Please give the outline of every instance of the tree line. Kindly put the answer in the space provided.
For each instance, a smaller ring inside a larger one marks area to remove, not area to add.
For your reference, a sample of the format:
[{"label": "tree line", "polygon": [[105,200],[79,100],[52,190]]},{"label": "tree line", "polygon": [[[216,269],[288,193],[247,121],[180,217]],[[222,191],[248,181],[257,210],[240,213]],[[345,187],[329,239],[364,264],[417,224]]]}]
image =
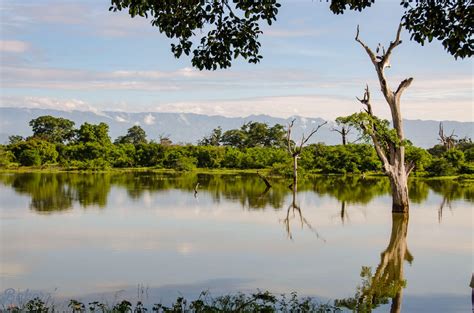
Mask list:
[{"label": "tree line", "polygon": [[[271,173],[290,177],[292,173],[292,157],[287,150],[287,129],[282,125],[270,126],[264,123],[250,122],[243,124],[240,128],[223,131],[219,126],[199,141],[197,145],[174,145],[169,138],[162,138],[158,141],[148,140],[146,132],[138,125],[129,128],[126,134],[120,136],[113,141],[109,135],[109,126],[105,123],[95,124],[85,123],[76,128],[74,122],[67,119],[50,116],[42,116],[29,121],[34,135],[25,138],[18,136],[10,136],[8,144],[0,145],[0,167],[37,166],[59,166],[66,169],[95,170],[114,168],[150,167],[180,170],[192,170],[196,168],[223,169],[270,169]],[[382,171],[382,165],[373,146],[366,143],[349,143],[338,145],[328,145],[318,143],[304,146],[299,156],[299,171],[304,172],[332,174],[378,172]],[[407,161],[413,164],[414,172],[420,175],[453,175],[474,173],[474,146],[469,138],[457,139],[452,134],[447,141],[440,127],[440,143],[427,150],[412,145],[408,140],[405,144]]]}]

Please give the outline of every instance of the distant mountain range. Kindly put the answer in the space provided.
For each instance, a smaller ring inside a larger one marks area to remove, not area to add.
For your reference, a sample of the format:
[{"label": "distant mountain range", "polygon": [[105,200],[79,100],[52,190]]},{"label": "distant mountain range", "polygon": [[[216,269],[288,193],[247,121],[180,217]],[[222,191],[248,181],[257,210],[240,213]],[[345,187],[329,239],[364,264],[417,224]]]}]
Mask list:
[{"label": "distant mountain range", "polygon": [[[190,143],[195,144],[219,125],[224,130],[239,128],[245,123],[251,121],[262,122],[272,125],[278,123],[286,126],[291,120],[295,118],[294,138],[300,138],[303,133],[307,132],[325,120],[318,118],[309,118],[298,116],[286,119],[273,117],[266,115],[253,115],[246,117],[236,117],[212,116],[189,113],[158,113],[154,112],[132,113],[112,111],[97,112],[85,111],[67,111],[44,109],[0,107],[0,143],[7,143],[9,135],[17,135],[28,136],[32,134],[28,121],[43,115],[49,115],[66,118],[75,122],[77,128],[84,122],[94,123],[106,122],[110,128],[109,134],[113,139],[126,133],[131,126],[138,124],[146,131],[148,138],[156,140],[161,136],[168,136],[175,143]],[[425,120],[404,120],[404,124],[406,136],[417,146],[427,148],[437,144],[439,121]],[[460,138],[467,136],[472,138],[474,122],[443,121],[444,131],[449,134],[454,130],[455,134]],[[323,142],[327,144],[339,144],[341,139],[339,134],[330,129],[335,126],[334,121],[330,121],[313,137],[311,142]],[[352,141],[357,136],[353,134]]]}]

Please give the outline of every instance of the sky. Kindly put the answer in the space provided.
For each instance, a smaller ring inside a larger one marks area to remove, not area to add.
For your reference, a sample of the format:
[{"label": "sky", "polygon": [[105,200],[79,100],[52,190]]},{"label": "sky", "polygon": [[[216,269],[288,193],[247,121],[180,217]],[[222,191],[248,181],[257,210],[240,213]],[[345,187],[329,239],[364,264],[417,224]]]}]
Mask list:
[{"label": "sky", "polygon": [[[325,1],[301,0],[283,1],[276,24],[265,26],[261,38],[263,59],[257,66],[238,59],[229,70],[200,71],[191,67],[190,58],[175,59],[170,50],[171,40],[162,35],[144,17],[130,18],[126,12],[109,12],[110,0],[0,0],[0,107],[25,107],[72,110],[143,112],[188,112],[232,117],[265,114],[277,117],[303,116],[330,119],[360,111],[362,107],[355,97],[361,97],[366,84],[371,88],[375,114],[389,118],[389,110],[380,93],[375,71],[366,53],[354,39],[357,25],[360,25],[360,37],[374,49],[379,42],[386,46],[394,37],[402,12],[398,0],[378,0],[374,6],[362,12],[349,12],[342,15],[332,15]],[[391,87],[395,90],[400,81],[411,76],[415,79],[402,98],[402,114],[407,119],[473,121],[472,102],[473,60],[456,60],[444,50],[438,41],[422,46],[409,40],[409,33],[405,30],[402,34],[403,43],[393,52],[391,66],[387,71]]]}]

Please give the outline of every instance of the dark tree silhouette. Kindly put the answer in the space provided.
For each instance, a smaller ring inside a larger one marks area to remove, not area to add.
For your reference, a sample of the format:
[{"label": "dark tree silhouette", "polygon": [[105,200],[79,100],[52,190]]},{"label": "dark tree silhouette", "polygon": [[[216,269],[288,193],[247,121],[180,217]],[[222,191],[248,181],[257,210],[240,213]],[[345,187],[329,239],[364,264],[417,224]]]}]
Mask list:
[{"label": "dark tree silhouette", "polygon": [[[110,11],[128,10],[131,17],[139,16],[151,19],[151,24],[168,37],[177,41],[171,45],[171,51],[177,59],[183,55],[192,55],[192,65],[197,68],[211,70],[230,67],[233,60],[240,57],[251,63],[257,63],[261,60],[259,36],[263,33],[260,27],[263,22],[270,25],[275,21],[281,5],[277,0],[258,1],[236,0],[177,1],[173,0],[111,0]],[[427,41],[440,40],[447,51],[455,57],[463,58],[472,56],[474,49],[473,31],[474,9],[470,0],[403,0],[399,3],[405,10],[402,17],[403,26],[411,33],[411,39],[423,45]],[[341,14],[348,10],[361,11],[375,3],[375,0],[328,0],[332,13]]]}]

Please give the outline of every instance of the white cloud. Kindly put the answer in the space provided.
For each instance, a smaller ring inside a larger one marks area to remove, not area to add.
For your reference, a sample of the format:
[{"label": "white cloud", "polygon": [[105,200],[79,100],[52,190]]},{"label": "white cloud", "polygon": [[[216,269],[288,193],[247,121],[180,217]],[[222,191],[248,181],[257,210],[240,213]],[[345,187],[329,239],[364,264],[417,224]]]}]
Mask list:
[{"label": "white cloud", "polygon": [[145,116],[143,120],[144,122],[144,124],[149,125],[153,125],[155,122],[155,117],[151,114],[149,114]]},{"label": "white cloud", "polygon": [[[320,117],[326,119],[334,119],[339,116],[352,114],[363,109],[359,102],[353,97],[321,95],[296,95],[215,100],[207,100],[180,102],[158,103],[144,103],[139,106],[135,103],[129,103],[122,101],[116,104],[112,102],[96,104],[76,99],[60,99],[44,97],[1,97],[0,106],[39,108],[65,110],[91,111],[97,114],[103,114],[102,111],[117,111],[118,106],[122,112],[159,112],[190,113],[210,115],[220,115],[228,117],[243,117],[251,115],[264,114],[276,117],[286,118],[297,115],[305,117]],[[402,100],[402,116],[407,119],[472,121],[473,112],[471,98],[450,100],[446,99],[407,97]],[[389,119],[390,113],[387,105],[383,99],[374,95],[373,102],[373,110],[379,116]],[[145,125],[152,125],[156,123],[156,119],[151,113],[142,118]],[[113,118],[120,122],[130,122],[120,115]],[[182,119],[187,122],[183,114]]]},{"label": "white cloud", "polygon": [[6,97],[1,97],[1,106],[34,108],[59,110],[68,111],[76,110],[81,111],[90,111],[101,115],[103,114],[100,110],[93,106],[81,100],[73,99],[61,99],[46,97],[34,97],[30,96],[22,97],[14,97],[8,96]]},{"label": "white cloud", "polygon": [[115,116],[115,119],[116,121],[125,123],[129,121],[124,118],[120,116]]},{"label": "white cloud", "polygon": [[312,95],[304,96],[262,97],[233,100],[199,101],[170,103],[156,106],[155,110],[159,112],[187,112],[199,114],[214,115],[221,115],[229,117],[238,117],[252,115],[264,114],[279,117],[290,117],[296,115],[311,117],[334,118],[343,114],[349,114],[361,109],[356,101],[348,98]]},{"label": "white cloud", "polygon": [[5,53],[21,53],[25,52],[30,49],[30,44],[26,42],[22,41],[14,40],[0,40],[0,52]]}]

